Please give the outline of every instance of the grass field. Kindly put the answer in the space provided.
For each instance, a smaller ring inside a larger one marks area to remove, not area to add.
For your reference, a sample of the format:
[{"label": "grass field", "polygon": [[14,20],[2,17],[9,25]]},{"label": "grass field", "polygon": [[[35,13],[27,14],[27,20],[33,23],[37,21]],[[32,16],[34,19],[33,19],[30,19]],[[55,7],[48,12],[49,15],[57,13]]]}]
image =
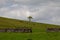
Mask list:
[{"label": "grass field", "polygon": [[26,40],[31,38],[33,40],[60,40],[60,32],[46,32],[46,28],[50,27],[49,28],[51,27],[56,28],[58,28],[56,27],[60,28],[60,26],[58,25],[44,24],[42,23],[30,22],[30,23],[27,21],[18,20],[6,18],[0,17],[0,28],[11,28],[24,27],[32,27],[32,31],[34,32],[30,33],[18,33],[10,32],[6,33],[6,32],[1,33],[0,31],[0,40]]},{"label": "grass field", "polygon": [[40,33],[31,33],[33,34],[27,33],[0,33],[0,40],[26,40],[32,38],[30,39],[37,40],[60,40],[60,33],[55,32],[51,33],[42,32]]}]

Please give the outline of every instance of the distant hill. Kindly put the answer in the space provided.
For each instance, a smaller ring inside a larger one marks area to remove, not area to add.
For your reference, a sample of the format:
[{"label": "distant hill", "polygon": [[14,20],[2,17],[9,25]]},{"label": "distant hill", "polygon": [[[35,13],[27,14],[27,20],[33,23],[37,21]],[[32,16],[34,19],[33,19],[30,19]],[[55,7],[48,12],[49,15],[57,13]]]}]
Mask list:
[{"label": "distant hill", "polygon": [[10,28],[23,27],[31,27],[36,30],[36,31],[40,29],[40,31],[44,31],[47,27],[60,27],[59,25],[46,24],[42,23],[30,22],[22,20],[12,19],[8,18],[0,17],[0,28]]}]

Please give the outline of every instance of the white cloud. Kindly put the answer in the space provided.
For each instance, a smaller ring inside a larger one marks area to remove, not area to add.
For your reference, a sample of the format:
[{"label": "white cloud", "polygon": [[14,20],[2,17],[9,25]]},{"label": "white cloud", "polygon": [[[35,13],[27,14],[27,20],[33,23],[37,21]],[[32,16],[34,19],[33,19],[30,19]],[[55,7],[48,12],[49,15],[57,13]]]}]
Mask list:
[{"label": "white cloud", "polygon": [[[24,6],[23,6],[20,8],[18,8],[18,5],[14,6],[13,4],[10,9],[9,7],[8,9],[7,7],[5,8],[1,8],[0,11],[1,13],[0,14],[2,14],[2,16],[7,17],[19,19],[25,19],[26,21],[26,17],[29,15],[30,11],[29,12],[28,7]],[[14,8],[12,8],[12,7],[16,7]]]}]

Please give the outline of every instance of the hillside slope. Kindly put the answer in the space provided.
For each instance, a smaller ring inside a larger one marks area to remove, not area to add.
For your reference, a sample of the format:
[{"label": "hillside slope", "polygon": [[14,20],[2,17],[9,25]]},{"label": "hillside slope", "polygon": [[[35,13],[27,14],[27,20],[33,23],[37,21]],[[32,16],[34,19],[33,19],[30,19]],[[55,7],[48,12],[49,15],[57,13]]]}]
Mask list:
[{"label": "hillside slope", "polygon": [[0,17],[0,28],[10,28],[23,27],[32,27],[32,31],[34,32],[30,33],[13,33],[15,32],[11,33],[1,33],[0,31],[0,40],[25,40],[29,39],[36,40],[60,40],[60,32],[46,32],[46,28],[55,27],[55,28],[59,28],[60,26],[56,25],[46,24],[41,23],[31,22],[20,20],[12,19]]},{"label": "hillside slope", "polygon": [[0,17],[0,28],[10,28],[23,27],[33,27],[31,28],[35,29],[35,31],[39,30],[40,28],[40,31],[44,31],[47,27],[60,27],[60,26],[56,25],[46,24],[41,23],[31,22],[20,20],[12,19]]}]

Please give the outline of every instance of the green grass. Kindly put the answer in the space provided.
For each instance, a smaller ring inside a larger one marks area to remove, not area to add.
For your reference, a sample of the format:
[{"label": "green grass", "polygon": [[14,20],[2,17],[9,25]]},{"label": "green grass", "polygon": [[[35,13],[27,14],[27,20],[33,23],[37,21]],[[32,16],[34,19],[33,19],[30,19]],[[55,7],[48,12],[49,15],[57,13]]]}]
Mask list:
[{"label": "green grass", "polygon": [[60,28],[60,26],[58,25],[46,24],[41,23],[31,22],[20,20],[12,19],[0,17],[0,28],[11,28],[24,27],[32,27],[32,31],[34,32],[30,33],[13,33],[15,32],[10,33],[12,32],[8,33],[10,32],[6,33],[7,32],[0,33],[0,40],[26,40],[30,38],[32,38],[34,40],[60,40],[60,32],[46,32],[46,28],[50,27],[49,28],[51,27],[56,28]]},{"label": "green grass", "polygon": [[34,40],[60,40],[60,32],[58,33],[53,32],[55,33],[50,33],[42,32],[40,33],[31,33],[33,34],[27,33],[0,33],[0,40],[26,40],[32,38]]}]

